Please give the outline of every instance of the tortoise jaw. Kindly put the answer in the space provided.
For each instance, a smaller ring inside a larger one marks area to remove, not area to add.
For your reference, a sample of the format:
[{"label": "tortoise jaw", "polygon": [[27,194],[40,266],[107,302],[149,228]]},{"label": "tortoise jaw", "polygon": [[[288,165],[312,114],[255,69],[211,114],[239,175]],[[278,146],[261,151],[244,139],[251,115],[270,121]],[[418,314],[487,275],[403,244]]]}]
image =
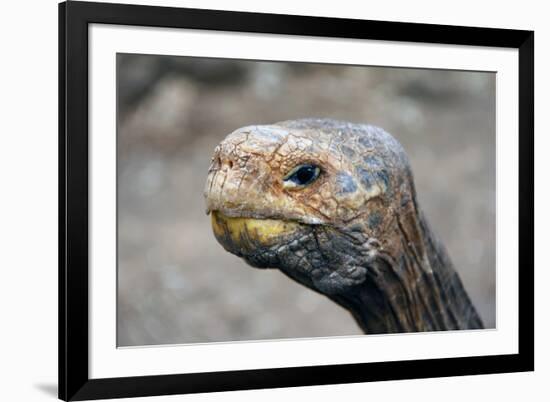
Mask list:
[{"label": "tortoise jaw", "polygon": [[297,222],[277,219],[270,219],[243,217],[230,217],[219,211],[211,211],[211,217],[212,229],[217,240],[226,250],[239,256],[245,256],[256,253],[258,249],[268,248],[276,245],[285,243],[285,239],[289,238],[298,231],[303,225]]}]

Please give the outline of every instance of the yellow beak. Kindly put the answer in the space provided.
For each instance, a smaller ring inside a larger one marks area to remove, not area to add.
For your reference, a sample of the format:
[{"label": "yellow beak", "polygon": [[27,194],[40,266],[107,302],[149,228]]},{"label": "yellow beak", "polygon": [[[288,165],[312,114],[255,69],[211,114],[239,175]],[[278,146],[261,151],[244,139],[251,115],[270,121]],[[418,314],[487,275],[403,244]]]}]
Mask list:
[{"label": "yellow beak", "polygon": [[277,239],[284,235],[294,232],[301,224],[289,221],[268,219],[261,219],[237,217],[228,217],[216,210],[211,213],[212,228],[217,240],[227,249],[233,251],[249,252],[254,250],[257,246],[269,246],[277,243]]}]

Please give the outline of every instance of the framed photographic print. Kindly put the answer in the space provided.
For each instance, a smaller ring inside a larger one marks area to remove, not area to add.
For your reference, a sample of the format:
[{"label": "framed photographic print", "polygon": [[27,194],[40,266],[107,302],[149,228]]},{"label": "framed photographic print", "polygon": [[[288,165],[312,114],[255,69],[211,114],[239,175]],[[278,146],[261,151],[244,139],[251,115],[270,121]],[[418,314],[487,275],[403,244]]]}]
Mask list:
[{"label": "framed photographic print", "polygon": [[64,401],[525,371],[534,370],[533,321],[533,172],[534,32],[527,31],[69,1],[59,5],[59,234],[59,396]]}]

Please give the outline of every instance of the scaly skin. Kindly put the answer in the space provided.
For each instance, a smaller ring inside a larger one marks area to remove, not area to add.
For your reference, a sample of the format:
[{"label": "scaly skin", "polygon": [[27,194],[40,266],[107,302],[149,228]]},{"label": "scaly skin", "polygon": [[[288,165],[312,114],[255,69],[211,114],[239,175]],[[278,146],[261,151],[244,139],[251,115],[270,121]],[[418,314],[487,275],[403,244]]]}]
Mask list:
[{"label": "scaly skin", "polygon": [[[205,188],[207,212],[211,213],[214,235],[226,250],[243,258],[252,266],[263,268],[277,268],[293,279],[331,299],[349,310],[365,333],[385,333],[484,328],[482,323],[462,284],[444,248],[432,233],[417,203],[412,173],[406,154],[399,143],[381,128],[323,119],[304,119],[261,126],[251,126],[238,129],[219,144],[214,153]],[[304,164],[312,164],[322,169],[319,177],[309,185],[293,189],[284,185],[284,179],[295,167]]]}]

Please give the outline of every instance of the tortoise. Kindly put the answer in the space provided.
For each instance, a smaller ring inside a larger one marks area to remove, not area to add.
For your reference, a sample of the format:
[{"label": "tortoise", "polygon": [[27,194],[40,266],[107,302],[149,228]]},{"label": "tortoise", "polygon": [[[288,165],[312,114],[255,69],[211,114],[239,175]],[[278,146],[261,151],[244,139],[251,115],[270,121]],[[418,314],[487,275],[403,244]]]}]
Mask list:
[{"label": "tortoise", "polygon": [[206,212],[210,214],[214,235],[225,250],[242,258],[251,266],[259,268],[277,268],[287,276],[339,304],[350,312],[364,333],[371,334],[448,330],[481,329],[483,324],[459,277],[443,245],[433,233],[418,203],[410,163],[404,150],[397,140],[383,129],[370,125],[325,119],[299,119],[270,124],[243,127],[229,134],[214,150],[205,188]]}]

